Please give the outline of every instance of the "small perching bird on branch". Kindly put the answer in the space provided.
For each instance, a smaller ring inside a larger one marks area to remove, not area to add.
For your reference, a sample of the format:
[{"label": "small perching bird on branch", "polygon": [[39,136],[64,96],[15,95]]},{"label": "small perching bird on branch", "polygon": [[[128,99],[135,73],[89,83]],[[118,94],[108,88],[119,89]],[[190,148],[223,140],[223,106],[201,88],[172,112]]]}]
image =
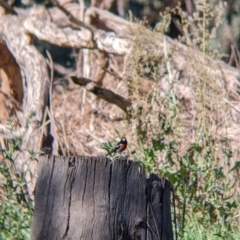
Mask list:
[{"label": "small perching bird on branch", "polygon": [[127,147],[127,139],[124,137],[121,138],[121,139],[116,145],[113,150],[109,152],[106,156],[106,157],[111,154],[114,153],[114,154],[116,153],[120,153],[124,151]]}]

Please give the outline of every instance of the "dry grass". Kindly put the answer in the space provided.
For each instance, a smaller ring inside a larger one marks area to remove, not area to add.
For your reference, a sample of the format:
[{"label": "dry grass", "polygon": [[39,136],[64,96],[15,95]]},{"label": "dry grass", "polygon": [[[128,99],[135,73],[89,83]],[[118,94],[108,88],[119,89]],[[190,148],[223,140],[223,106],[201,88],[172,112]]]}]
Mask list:
[{"label": "dry grass", "polygon": [[[232,142],[237,157],[239,156],[238,149],[238,140],[240,109],[238,99],[233,99],[228,96],[229,90],[225,88],[226,85],[222,79],[214,79],[214,73],[207,73],[203,64],[196,61],[196,59],[191,59],[188,64],[195,63],[192,74],[186,77],[182,76],[171,68],[168,74],[156,76],[156,79],[147,81],[152,81],[152,86],[144,96],[138,90],[138,79],[142,76],[128,76],[122,81],[117,80],[108,74],[104,77],[103,86],[110,89],[119,94],[132,100],[134,105],[143,106],[144,116],[149,116],[153,125],[157,125],[156,113],[163,113],[170,117],[168,96],[172,98],[172,104],[178,109],[175,128],[180,142],[184,141],[186,146],[196,139],[197,136],[203,132],[207,132],[216,138],[219,142],[228,140]],[[69,149],[75,153],[99,154],[99,150],[97,146],[100,143],[119,136],[126,135],[128,138],[129,127],[123,112],[115,106],[110,105],[106,102],[96,99],[96,97],[77,86],[72,86],[73,89],[66,89],[56,84],[53,103],[55,116],[57,120],[59,131],[64,140],[65,144],[69,144]],[[98,144],[93,144],[94,150],[90,148],[85,149],[79,146],[82,144],[87,146],[90,141],[98,141]],[[83,94],[85,94],[85,102],[83,107],[81,103]],[[68,136],[77,139],[69,142]],[[134,130],[129,134],[129,138],[134,134]],[[227,84],[234,86],[235,82]],[[128,80],[133,78],[132,83]],[[132,70],[131,74],[136,74]],[[74,146],[74,152],[71,146]],[[167,63],[162,62],[163,65]],[[121,121],[117,120],[124,119]]]},{"label": "dry grass", "polygon": [[[124,121],[120,121],[119,119],[125,118],[124,114],[121,109],[102,100],[97,99],[94,95],[88,92],[84,89],[70,82],[71,87],[67,89],[56,84],[53,96],[53,110],[55,115],[58,132],[61,142],[67,154],[80,155],[80,154],[91,155],[97,155],[106,153],[101,148],[101,144],[107,141],[123,136],[130,137],[127,132],[126,124],[123,124]],[[104,79],[103,86],[127,98],[128,93],[125,82],[116,80],[111,75],[107,74]]]},{"label": "dry grass", "polygon": [[[240,127],[240,103],[238,94],[239,84],[233,79],[225,78],[224,74],[230,69],[222,69],[221,63],[205,56],[199,51],[194,48],[189,47],[185,53],[186,58],[179,61],[167,46],[166,40],[159,33],[148,30],[140,24],[138,29],[132,29],[135,43],[132,54],[124,59],[114,56],[110,56],[108,69],[114,70],[124,80],[119,80],[107,73],[103,79],[103,86],[131,100],[133,104],[134,110],[132,118],[128,118],[120,109],[103,101],[98,99],[92,94],[68,81],[68,87],[64,87],[55,80],[53,98],[53,110],[55,115],[59,138],[65,155],[101,155],[106,153],[101,149],[101,144],[108,141],[116,141],[124,135],[129,141],[128,155],[133,149],[141,159],[142,153],[142,147],[137,130],[140,122],[148,130],[144,141],[146,146],[151,147],[151,140],[162,135],[163,131],[160,127],[159,116],[164,116],[171,125],[171,133],[165,136],[165,141],[176,140],[178,155],[182,156],[189,152],[193,143],[197,143],[202,146],[202,157],[206,151],[210,147],[215,159],[219,159],[215,164],[223,166],[226,173],[232,168],[236,160],[240,158],[240,141],[239,137]],[[94,58],[95,54],[93,54],[90,64],[91,73],[90,78],[94,79],[97,62]],[[155,159],[160,168],[164,162],[165,154],[163,150]],[[225,154],[231,150],[233,157],[229,160]],[[180,72],[175,66],[188,65]],[[238,178],[237,172],[231,172],[232,178]],[[176,51],[184,51],[180,48],[176,47]],[[81,74],[81,70],[77,68],[76,72]],[[192,159],[196,162],[201,159]],[[223,73],[220,78],[219,72]],[[160,45],[158,40],[162,40]]]}]

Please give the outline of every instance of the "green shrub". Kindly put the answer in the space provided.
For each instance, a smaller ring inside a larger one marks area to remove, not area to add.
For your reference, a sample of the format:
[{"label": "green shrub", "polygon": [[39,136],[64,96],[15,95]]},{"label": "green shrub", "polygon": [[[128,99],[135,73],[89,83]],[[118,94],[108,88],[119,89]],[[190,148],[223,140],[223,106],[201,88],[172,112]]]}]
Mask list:
[{"label": "green shrub", "polygon": [[[131,93],[131,100],[139,104],[129,121],[129,125],[135,125],[137,130],[135,160],[143,162],[148,172],[154,172],[169,179],[173,185],[177,210],[178,231],[182,239],[235,239],[239,220],[238,206],[240,202],[237,192],[238,187],[237,182],[237,165],[233,168],[234,162],[238,161],[233,156],[233,143],[228,138],[227,122],[222,122],[231,107],[227,105],[223,98],[225,91],[220,83],[224,81],[214,75],[217,67],[213,61],[208,61],[209,56],[214,59],[220,58],[219,44],[214,38],[217,29],[220,25],[224,5],[220,2],[210,11],[210,4],[198,2],[194,19],[189,19],[186,14],[179,8],[170,11],[178,11],[183,19],[179,22],[186,36],[178,40],[189,46],[186,55],[190,72],[188,79],[181,79],[173,64],[176,54],[168,50],[162,33],[168,29],[169,19],[169,14],[162,16],[162,23],[157,30],[146,29],[140,25],[134,29],[132,35],[136,36],[132,55],[126,62],[130,66],[129,79],[129,89]],[[143,95],[139,94],[139,79],[142,77],[148,78],[153,84],[148,94]],[[197,38],[192,32],[193,24],[197,33]],[[162,45],[162,54],[160,58],[158,49]],[[185,93],[180,93],[184,86]],[[187,92],[188,96],[183,95]]]},{"label": "green shrub", "polygon": [[[14,152],[18,149],[21,142],[21,138],[17,138],[13,139],[8,139],[8,150],[1,148],[1,150],[3,157],[0,162],[0,173],[3,180],[1,185],[0,214],[0,240],[21,240],[30,239],[30,228],[32,217],[33,210],[32,201],[28,198],[26,182],[24,180],[24,174],[20,175],[16,172],[14,164]],[[13,122],[9,121],[9,126],[11,130],[12,127],[12,123]]]}]

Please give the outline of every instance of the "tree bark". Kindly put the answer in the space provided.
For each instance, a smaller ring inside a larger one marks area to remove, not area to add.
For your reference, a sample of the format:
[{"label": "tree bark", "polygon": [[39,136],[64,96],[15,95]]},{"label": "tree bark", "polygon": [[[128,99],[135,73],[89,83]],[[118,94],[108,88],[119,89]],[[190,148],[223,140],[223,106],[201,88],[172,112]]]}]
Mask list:
[{"label": "tree bark", "polygon": [[[96,239],[100,240],[121,239],[152,239],[173,239],[170,209],[170,186],[167,180],[165,185],[159,184],[162,181],[157,177],[152,177],[146,180],[144,166],[125,158],[119,158],[112,161],[103,157],[66,157],[44,156],[39,160],[38,169],[38,173],[39,177],[37,182],[35,196],[35,207],[31,235],[31,240],[56,239],[78,239],[85,240]],[[153,212],[149,212],[150,205]]]},{"label": "tree bark", "polygon": [[[1,58],[6,58],[6,55],[1,54],[9,52],[12,54],[7,57],[12,58],[8,61],[11,71],[6,80],[11,87],[19,107],[23,111],[18,115],[22,117],[18,121],[20,128],[9,133],[10,137],[18,135],[21,139],[21,144],[18,145],[20,151],[15,151],[15,159],[14,163],[18,174],[26,173],[25,178],[27,185],[27,191],[31,198],[35,186],[36,174],[36,161],[33,160],[41,149],[44,138],[48,138],[48,132],[45,126],[42,126],[44,119],[43,119],[48,100],[49,86],[49,76],[45,58],[40,54],[34,46],[30,45],[31,37],[27,34],[22,25],[23,18],[13,16],[0,16],[0,30],[1,38],[5,44],[1,46],[8,48],[0,53]],[[4,127],[0,134],[7,134]],[[1,60],[0,68],[4,65]],[[17,114],[17,109],[14,113]],[[5,128],[9,129],[9,126]]]}]

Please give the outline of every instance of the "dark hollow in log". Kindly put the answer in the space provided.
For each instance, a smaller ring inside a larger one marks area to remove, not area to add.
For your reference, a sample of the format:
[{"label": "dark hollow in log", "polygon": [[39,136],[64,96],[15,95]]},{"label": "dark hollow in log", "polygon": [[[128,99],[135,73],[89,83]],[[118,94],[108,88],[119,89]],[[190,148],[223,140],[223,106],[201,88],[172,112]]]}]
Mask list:
[{"label": "dark hollow in log", "polygon": [[141,240],[173,240],[170,206],[170,185],[168,181],[159,178],[155,175],[151,174],[150,178],[146,179],[144,167],[136,162],[123,158],[119,158],[112,161],[104,157],[91,157],[81,156],[77,157],[49,156],[43,156],[39,159],[38,174],[38,178],[35,193],[35,206],[32,226],[31,231],[31,240],[38,240],[69,239],[76,240],[113,240],[117,239],[128,240],[132,239]]}]

